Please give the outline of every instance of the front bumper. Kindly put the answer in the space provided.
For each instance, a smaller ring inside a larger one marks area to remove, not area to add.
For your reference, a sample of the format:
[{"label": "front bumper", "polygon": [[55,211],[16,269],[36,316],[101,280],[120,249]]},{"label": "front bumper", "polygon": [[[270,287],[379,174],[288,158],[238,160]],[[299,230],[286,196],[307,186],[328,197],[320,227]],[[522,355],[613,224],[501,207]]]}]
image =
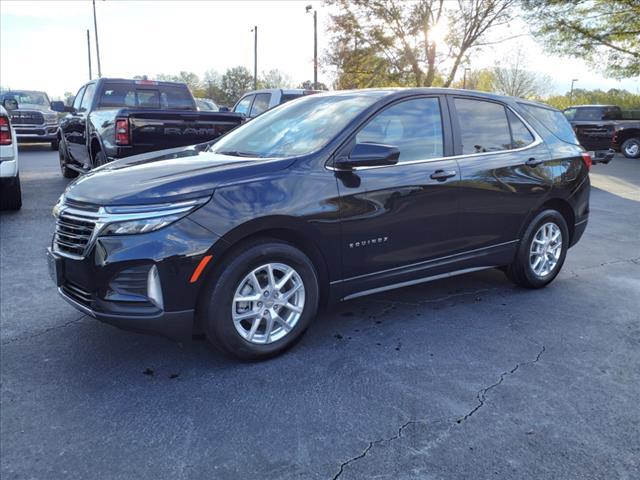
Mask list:
[{"label": "front bumper", "polygon": [[200,289],[207,276],[205,272],[199,280],[192,283],[191,276],[203,256],[205,256],[219,238],[190,219],[185,218],[165,228],[145,234],[99,237],[83,258],[70,258],[54,248],[49,248],[47,254],[50,272],[62,297],[80,311],[98,320],[125,330],[157,334],[176,340],[186,340],[199,331],[195,327],[194,314]]},{"label": "front bumper", "polygon": [[40,125],[18,125],[14,126],[17,138],[19,143],[27,143],[46,142],[55,140],[57,138],[58,124],[42,124]]}]

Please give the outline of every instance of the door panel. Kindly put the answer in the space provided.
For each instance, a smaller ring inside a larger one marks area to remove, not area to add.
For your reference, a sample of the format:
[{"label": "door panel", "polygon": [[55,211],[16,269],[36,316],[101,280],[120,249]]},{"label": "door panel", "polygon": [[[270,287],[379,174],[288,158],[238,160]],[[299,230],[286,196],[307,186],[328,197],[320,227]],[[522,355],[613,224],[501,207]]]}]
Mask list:
[{"label": "door panel", "polygon": [[503,104],[483,100],[457,97],[448,99],[454,122],[454,136],[456,144],[456,153],[464,155],[458,158],[461,173],[460,194],[460,235],[465,251],[517,240],[522,224],[529,213],[536,205],[540,204],[553,186],[553,167],[548,150],[538,135],[507,107]]},{"label": "door panel", "polygon": [[444,100],[437,97],[419,97],[398,102],[385,108],[368,121],[353,137],[350,148],[357,143],[377,143],[397,147],[400,151],[399,164],[379,168],[366,168],[337,172],[341,217],[343,264],[343,274],[347,282],[354,277],[380,275],[384,270],[395,269],[400,276],[408,265],[449,254],[457,250],[458,222],[459,207],[456,190],[461,178],[456,160],[443,158],[449,152],[450,138],[450,125]]}]

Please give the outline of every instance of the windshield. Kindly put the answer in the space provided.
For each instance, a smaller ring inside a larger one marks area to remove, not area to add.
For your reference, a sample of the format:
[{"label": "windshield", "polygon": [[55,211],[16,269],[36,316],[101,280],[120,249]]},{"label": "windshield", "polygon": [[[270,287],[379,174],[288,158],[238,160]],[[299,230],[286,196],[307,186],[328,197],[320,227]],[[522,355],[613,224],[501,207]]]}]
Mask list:
[{"label": "windshield", "polygon": [[11,91],[12,92],[4,92],[2,95],[2,100],[9,98],[13,98],[17,101],[19,105],[24,104],[37,105],[45,107],[49,107],[50,103],[48,98],[46,94],[42,92]]},{"label": "windshield", "polygon": [[231,132],[212,146],[214,152],[228,155],[266,157],[288,157],[304,155],[318,150],[326,145],[347,126],[349,122],[377,100],[384,92],[369,92],[365,95],[356,93],[337,95],[314,95],[295,100],[268,111]]}]

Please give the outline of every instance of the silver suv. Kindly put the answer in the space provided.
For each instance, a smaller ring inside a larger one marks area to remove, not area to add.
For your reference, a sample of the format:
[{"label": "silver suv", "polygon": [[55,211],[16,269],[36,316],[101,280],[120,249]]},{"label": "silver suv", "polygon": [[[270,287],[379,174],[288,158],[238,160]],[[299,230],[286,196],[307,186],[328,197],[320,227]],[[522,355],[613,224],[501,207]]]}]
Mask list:
[{"label": "silver suv", "polygon": [[236,113],[240,113],[244,115],[248,118],[254,118],[267,110],[291,100],[319,92],[315,90],[299,89],[263,89],[248,92],[240,98],[231,111]]}]

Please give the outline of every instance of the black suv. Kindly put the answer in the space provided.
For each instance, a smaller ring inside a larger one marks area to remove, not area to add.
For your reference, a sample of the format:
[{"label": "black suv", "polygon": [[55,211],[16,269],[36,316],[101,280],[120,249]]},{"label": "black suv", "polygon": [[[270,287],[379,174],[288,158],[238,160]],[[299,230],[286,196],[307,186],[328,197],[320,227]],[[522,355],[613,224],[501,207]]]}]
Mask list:
[{"label": "black suv", "polygon": [[561,112],[542,104],[488,94],[450,89],[387,89],[327,93],[309,96],[279,106],[211,143],[135,156],[106,164],[70,184],[53,210],[58,222],[49,254],[51,269],[63,297],[86,314],[123,328],[181,337],[204,332],[215,346],[244,359],[258,359],[277,354],[294,343],[314,319],[319,305],[478,270],[501,267],[515,283],[528,288],[542,288],[554,279],[562,267],[568,249],[578,241],[586,228],[589,210],[589,155],[579,146],[571,126]]}]

